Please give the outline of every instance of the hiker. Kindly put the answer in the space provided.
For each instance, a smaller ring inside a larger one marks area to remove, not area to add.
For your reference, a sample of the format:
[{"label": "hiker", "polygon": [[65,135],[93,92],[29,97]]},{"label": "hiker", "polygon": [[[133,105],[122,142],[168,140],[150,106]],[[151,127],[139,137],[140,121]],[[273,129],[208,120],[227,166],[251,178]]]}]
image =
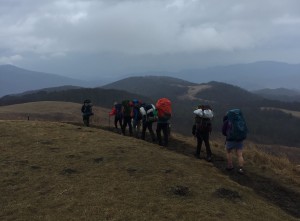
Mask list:
[{"label": "hiker", "polygon": [[142,116],[140,112],[140,103],[137,99],[133,99],[132,103],[133,105],[132,115],[133,123],[133,132],[136,138],[139,138],[140,129],[141,125]]},{"label": "hiker", "polygon": [[204,142],[206,149],[206,160],[211,163],[212,157],[212,153],[209,141],[209,135],[211,134],[212,128],[211,120],[213,117],[213,112],[211,108],[209,106],[205,105],[199,105],[197,109],[194,112],[195,116],[195,120],[194,124],[192,128],[192,133],[197,139],[197,146],[195,156],[196,158],[200,159],[200,156],[202,144]]},{"label": "hiker", "polygon": [[94,115],[92,109],[92,104],[90,100],[89,99],[85,99],[83,104],[81,110],[83,118],[83,122],[85,126],[89,127],[89,122],[90,124],[89,120],[90,116]]},{"label": "hiker", "polygon": [[132,122],[131,124],[132,118],[132,102],[129,101],[129,100],[126,100],[122,101],[122,111],[123,121],[122,130],[122,134],[125,135],[125,131],[128,124],[129,129],[129,133],[131,137],[133,135],[132,130]]},{"label": "hiker", "polygon": [[242,113],[240,109],[233,109],[228,111],[226,115],[224,116],[223,121],[222,134],[227,137],[226,138],[226,143],[225,143],[227,154],[227,165],[226,170],[230,171],[234,169],[232,158],[232,151],[235,150],[237,155],[239,168],[238,169],[238,173],[242,174],[244,173],[243,164],[244,166],[243,151],[243,140],[246,139],[247,133],[248,131],[246,123]]},{"label": "hiker", "polygon": [[[156,129],[157,139],[160,146],[168,146],[169,132],[169,121],[171,117],[171,113],[172,111],[171,106],[171,102],[169,99],[165,98],[162,98],[158,100],[156,104],[156,108],[158,112],[157,128]],[[164,138],[162,142],[161,130],[163,132],[163,136]]]},{"label": "hiker", "polygon": [[112,115],[116,116],[114,118],[114,125],[117,130],[118,128],[118,122],[121,129],[122,127],[122,104],[118,103],[119,102],[114,102],[114,106],[112,110],[109,114],[109,116],[114,116]]},{"label": "hiker", "polygon": [[155,135],[152,128],[153,122],[157,121],[157,112],[155,106],[152,104],[142,104],[140,108],[140,112],[142,116],[142,132],[141,139],[145,140],[145,138],[146,130],[148,129],[153,142],[155,142]]}]

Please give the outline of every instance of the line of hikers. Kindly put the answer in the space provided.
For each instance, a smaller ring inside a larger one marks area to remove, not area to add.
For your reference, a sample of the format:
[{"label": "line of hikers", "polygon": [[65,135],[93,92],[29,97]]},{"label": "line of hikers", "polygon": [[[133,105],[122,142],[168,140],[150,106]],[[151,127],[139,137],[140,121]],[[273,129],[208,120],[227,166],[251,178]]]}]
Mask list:
[{"label": "line of hikers", "polygon": [[[151,142],[156,142],[156,137],[159,145],[164,146],[168,146],[169,134],[169,121],[171,117],[172,110],[171,105],[171,101],[166,98],[160,98],[156,103],[156,105],[144,103],[136,99],[131,100],[125,100],[120,103],[115,102],[112,111],[108,114],[111,116],[115,115],[114,121],[114,125],[117,130],[119,124],[122,134],[125,135],[127,126],[128,126],[130,136],[134,136],[141,139],[145,140],[146,132],[147,128],[153,141]],[[154,122],[157,122],[156,135],[154,134],[152,126]],[[141,136],[140,134],[141,126],[142,127]],[[161,131],[163,134],[163,140],[162,138]]]},{"label": "line of hikers", "polygon": [[[168,146],[168,142],[170,133],[170,121],[172,113],[171,102],[168,98],[162,98],[157,101],[155,105],[144,103],[136,99],[131,100],[125,100],[120,103],[115,102],[111,112],[110,111],[109,116],[114,116],[114,125],[117,130],[120,125],[121,133],[126,136],[126,129],[128,125],[129,135],[145,140],[146,132],[147,128],[153,142],[156,142],[156,136],[159,145],[164,146]],[[238,171],[240,174],[244,174],[243,167],[244,161],[242,153],[243,145],[243,141],[246,137],[248,131],[244,117],[240,109],[232,109],[227,112],[223,119],[222,133],[226,138],[225,146],[227,151],[227,165],[226,169],[230,171],[234,169],[232,159],[232,151],[235,150],[238,158],[238,162],[239,166]],[[200,155],[203,141],[206,148],[206,160],[210,162],[212,161],[212,153],[209,140],[210,133],[212,132],[212,125],[211,120],[213,119],[214,115],[212,108],[208,105],[199,105],[194,112],[195,117],[192,129],[192,133],[195,138],[197,138],[197,143],[195,157],[200,159]],[[93,115],[91,100],[85,100],[81,110],[83,115],[84,125],[89,126],[89,117]],[[152,126],[154,122],[157,122],[156,135],[154,134]],[[142,125],[142,131],[140,137],[140,129]],[[161,132],[163,132],[163,140],[162,137]]]}]

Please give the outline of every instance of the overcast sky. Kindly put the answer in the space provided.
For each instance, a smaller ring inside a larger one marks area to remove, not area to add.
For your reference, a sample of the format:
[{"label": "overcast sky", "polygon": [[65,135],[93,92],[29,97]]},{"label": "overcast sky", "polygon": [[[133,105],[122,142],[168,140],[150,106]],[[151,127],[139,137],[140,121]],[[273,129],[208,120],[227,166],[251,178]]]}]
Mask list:
[{"label": "overcast sky", "polygon": [[52,73],[84,79],[93,79],[137,73],[156,71],[175,71],[227,64],[246,63],[263,60],[283,61],[290,63],[300,63],[300,0],[294,0],[124,0],[0,0],[0,64],[11,64],[28,69]]}]

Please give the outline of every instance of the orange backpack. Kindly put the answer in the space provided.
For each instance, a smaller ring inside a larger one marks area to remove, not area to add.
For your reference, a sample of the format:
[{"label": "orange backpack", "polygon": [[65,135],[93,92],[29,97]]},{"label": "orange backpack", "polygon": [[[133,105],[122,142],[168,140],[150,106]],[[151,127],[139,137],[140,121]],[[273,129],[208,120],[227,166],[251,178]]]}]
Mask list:
[{"label": "orange backpack", "polygon": [[156,104],[156,108],[158,112],[158,117],[161,118],[169,118],[167,119],[171,118],[172,110],[171,105],[171,101],[169,99],[165,98],[162,98],[158,100]]}]

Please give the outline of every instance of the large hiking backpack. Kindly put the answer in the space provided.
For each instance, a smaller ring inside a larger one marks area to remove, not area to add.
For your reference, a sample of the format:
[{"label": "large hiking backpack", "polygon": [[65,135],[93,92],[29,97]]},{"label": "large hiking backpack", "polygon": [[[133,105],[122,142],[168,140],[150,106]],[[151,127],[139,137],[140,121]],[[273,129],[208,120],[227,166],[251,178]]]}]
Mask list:
[{"label": "large hiking backpack", "polygon": [[123,102],[122,100],[123,114],[124,117],[128,117],[132,116],[132,105],[130,101],[128,100],[124,100]]},{"label": "large hiking backpack", "polygon": [[169,99],[165,98],[162,98],[158,100],[156,104],[156,108],[158,112],[158,118],[162,118],[167,119],[167,120],[171,118],[172,110],[171,105],[171,101]]},{"label": "large hiking backpack", "polygon": [[232,141],[241,141],[245,139],[246,139],[248,130],[245,120],[242,113],[240,109],[231,109],[233,110],[229,110],[226,115],[227,119],[227,125],[226,132],[227,140]]},{"label": "large hiking backpack", "polygon": [[201,133],[210,132],[212,131],[212,126],[211,119],[207,118],[201,118],[196,116],[195,121],[196,128],[196,132],[197,134]]},{"label": "large hiking backpack", "polygon": [[142,114],[140,113],[140,109],[141,103],[138,101],[140,100],[134,99],[133,98],[132,103],[133,108],[132,113],[133,119],[136,121],[140,121],[142,118]]},{"label": "large hiking backpack", "polygon": [[82,106],[81,111],[83,116],[89,116],[93,115],[92,104],[90,100],[89,99],[85,99],[87,100],[84,100],[84,104]]},{"label": "large hiking backpack", "polygon": [[154,105],[152,104],[148,104],[143,106],[140,108],[140,113],[145,117],[146,121],[150,122],[154,122],[157,121],[157,111]]},{"label": "large hiking backpack", "polygon": [[119,104],[115,104],[114,108],[115,106],[115,114],[116,118],[120,119],[121,117],[122,119],[122,104],[118,103]]}]

